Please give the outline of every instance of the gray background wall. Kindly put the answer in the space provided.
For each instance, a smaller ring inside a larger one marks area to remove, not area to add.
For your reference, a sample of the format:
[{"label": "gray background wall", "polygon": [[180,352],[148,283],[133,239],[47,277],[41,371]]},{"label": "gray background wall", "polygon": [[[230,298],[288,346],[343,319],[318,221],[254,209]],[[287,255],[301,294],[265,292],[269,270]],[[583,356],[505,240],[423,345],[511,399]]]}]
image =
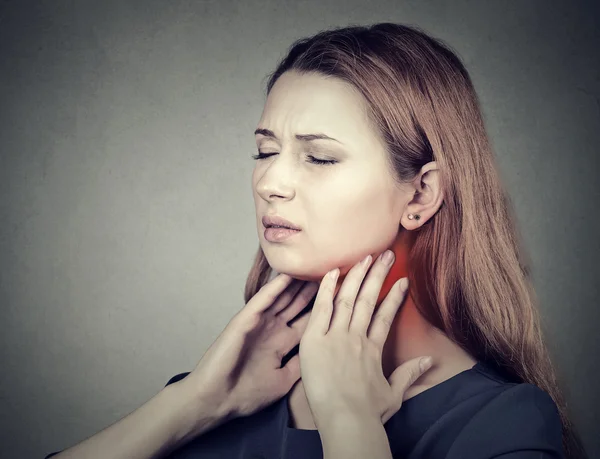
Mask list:
[{"label": "gray background wall", "polygon": [[550,349],[567,384],[566,394],[591,457],[600,457],[597,378],[599,221],[598,148],[600,141],[600,69],[598,8],[591,3],[563,1],[303,1],[196,2],[188,1],[62,1],[2,1],[0,15],[0,232],[1,407],[2,457],[38,457],[70,446],[108,426],[146,402],[176,373],[190,371],[234,314],[243,306],[243,285],[258,244],[250,182],[255,146],[253,132],[262,110],[265,77],[294,40],[332,26],[390,21],[417,25],[454,46],[464,60],[480,96],[489,131],[534,261],[534,272]]}]

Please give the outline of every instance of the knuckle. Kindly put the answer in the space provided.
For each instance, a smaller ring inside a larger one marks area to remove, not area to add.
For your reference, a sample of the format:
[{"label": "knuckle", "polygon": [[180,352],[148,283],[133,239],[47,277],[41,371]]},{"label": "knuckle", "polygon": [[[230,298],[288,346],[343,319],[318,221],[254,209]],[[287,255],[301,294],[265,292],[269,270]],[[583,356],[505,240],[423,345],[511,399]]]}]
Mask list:
[{"label": "knuckle", "polygon": [[231,327],[236,330],[243,335],[245,335],[251,332],[260,326],[261,316],[254,314],[238,314],[231,319],[230,324]]},{"label": "knuckle", "polygon": [[352,355],[357,355],[361,354],[364,350],[365,346],[362,340],[353,340],[350,344],[352,351]]},{"label": "knuckle", "polygon": [[350,310],[354,309],[353,308],[353,302],[346,298],[341,298],[337,301],[336,306],[337,307],[342,306],[347,309]]},{"label": "knuckle", "polygon": [[356,301],[356,305],[362,309],[367,309],[371,310],[371,311],[375,309],[376,302],[371,299],[362,297]]},{"label": "knuckle", "polygon": [[382,314],[379,319],[380,321],[388,327],[392,327],[391,326],[393,323],[393,318],[386,314]]},{"label": "knuckle", "polygon": [[411,373],[411,384],[415,382],[420,376],[421,375],[419,370],[417,369],[419,368],[414,368]]},{"label": "knuckle", "polygon": [[330,292],[334,292],[335,290],[335,284],[331,283],[332,284],[327,283],[329,284],[324,287]]},{"label": "knuckle", "polygon": [[314,292],[309,289],[305,289],[301,294],[302,302],[308,303],[313,297],[314,295]]},{"label": "knuckle", "polygon": [[[272,304],[276,299],[278,297],[272,293],[267,289],[263,286],[259,291],[265,298],[265,300],[268,304]],[[256,294],[255,297],[257,296]]]}]

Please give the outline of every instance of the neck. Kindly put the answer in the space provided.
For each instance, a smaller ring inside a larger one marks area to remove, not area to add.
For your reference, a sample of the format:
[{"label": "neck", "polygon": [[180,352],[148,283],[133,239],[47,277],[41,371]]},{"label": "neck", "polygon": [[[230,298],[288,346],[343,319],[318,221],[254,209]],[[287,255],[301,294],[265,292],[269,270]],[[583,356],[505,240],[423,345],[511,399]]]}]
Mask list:
[{"label": "neck", "polygon": [[[407,257],[409,248],[406,243],[406,239],[402,236],[406,233],[402,231],[398,233],[398,234],[392,245],[386,248],[392,250],[395,256],[395,260],[384,281],[380,290],[376,304],[378,306],[381,304],[394,284],[403,277],[407,277],[408,275]],[[338,292],[350,268],[341,270],[337,283],[335,291],[335,295]],[[371,254],[375,261],[382,252]],[[372,267],[375,262],[371,262]]]},{"label": "neck", "polygon": [[[465,351],[449,339],[443,332],[429,324],[417,309],[410,295],[410,284],[409,289],[392,323],[382,354],[382,361],[383,371],[386,378],[400,365],[407,361],[420,356],[431,355],[434,360],[434,367],[439,363],[446,362],[455,368],[472,366],[475,362]],[[399,232],[398,236],[389,248],[395,253],[395,261],[388,273],[380,291],[376,304],[377,307],[383,302],[394,284],[400,279],[408,276],[407,258],[409,249],[403,236],[404,232]],[[436,375],[433,368],[421,378],[426,385],[429,375],[440,376],[440,372],[447,371],[441,367]],[[346,275],[340,274],[335,291],[337,293]],[[375,260],[380,253],[372,254]]]}]

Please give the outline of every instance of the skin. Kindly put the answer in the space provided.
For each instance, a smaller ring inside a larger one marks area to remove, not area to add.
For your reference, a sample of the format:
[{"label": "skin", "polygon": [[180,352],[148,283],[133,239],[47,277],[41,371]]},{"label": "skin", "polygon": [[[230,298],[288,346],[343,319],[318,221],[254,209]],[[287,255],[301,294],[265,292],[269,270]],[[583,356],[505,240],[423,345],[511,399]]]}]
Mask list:
[{"label": "skin", "polygon": [[[394,251],[397,260],[388,275],[390,282],[384,282],[377,304],[383,301],[394,281],[406,275],[404,234],[421,226],[438,211],[443,201],[436,162],[426,163],[412,183],[400,185],[396,183],[387,163],[384,143],[366,117],[366,106],[362,96],[346,83],[338,79],[291,71],[283,74],[272,88],[257,126],[274,132],[276,139],[260,134],[256,135],[257,152],[272,155],[257,161],[251,178],[259,242],[271,267],[276,271],[302,280],[319,282],[327,272],[337,267],[340,271],[336,294],[349,270],[369,253],[375,259],[389,247]],[[401,364],[418,356],[429,355],[433,357],[433,366],[404,394],[406,399],[474,365],[476,361],[439,331],[426,322],[408,296],[394,319],[383,352],[383,370],[386,377]],[[286,241],[274,243],[265,240],[261,218],[268,213],[280,215],[303,230]],[[323,133],[340,141],[324,140],[300,141],[294,135]],[[335,164],[323,165],[310,163],[311,156],[321,160],[336,160]],[[420,215],[420,221],[407,219],[410,213]]]}]

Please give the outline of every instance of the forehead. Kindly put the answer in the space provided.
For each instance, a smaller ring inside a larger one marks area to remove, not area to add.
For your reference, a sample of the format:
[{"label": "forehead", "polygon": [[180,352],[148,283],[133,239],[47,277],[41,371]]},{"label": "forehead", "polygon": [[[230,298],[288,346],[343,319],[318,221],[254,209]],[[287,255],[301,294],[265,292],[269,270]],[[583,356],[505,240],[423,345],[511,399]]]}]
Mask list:
[{"label": "forehead", "polygon": [[273,130],[280,140],[291,141],[295,133],[304,133],[321,132],[342,142],[351,144],[359,139],[373,136],[366,114],[366,106],[362,96],[348,84],[338,79],[312,74],[302,74],[295,72],[285,72],[276,82],[267,98],[258,126]]}]

